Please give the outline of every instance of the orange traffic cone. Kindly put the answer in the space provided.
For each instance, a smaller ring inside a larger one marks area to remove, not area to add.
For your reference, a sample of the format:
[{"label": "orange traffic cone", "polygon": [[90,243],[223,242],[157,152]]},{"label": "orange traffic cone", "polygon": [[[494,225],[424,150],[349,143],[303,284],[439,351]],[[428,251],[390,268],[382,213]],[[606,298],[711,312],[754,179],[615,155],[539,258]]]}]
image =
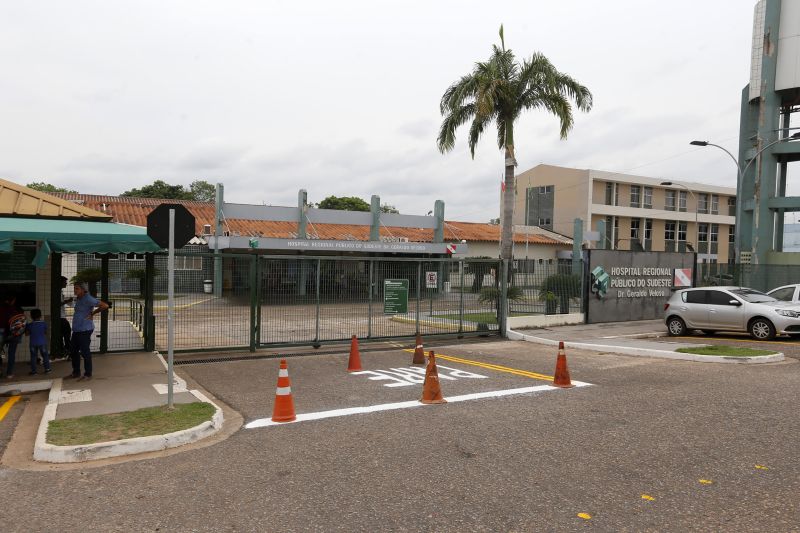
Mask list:
[{"label": "orange traffic cone", "polygon": [[272,421],[277,422],[287,422],[294,421],[296,417],[288,372],[287,361],[283,358],[280,362],[280,367],[277,385],[275,401],[273,412]]},{"label": "orange traffic cone", "polygon": [[349,360],[348,365],[348,372],[361,371],[362,369],[361,364],[357,337],[353,335],[351,340],[351,344]]},{"label": "orange traffic cone", "polygon": [[430,351],[423,387],[423,394],[420,402],[424,404],[435,404],[446,403],[446,401],[442,395],[435,359],[435,355],[433,351]]},{"label": "orange traffic cone", "polygon": [[553,386],[564,388],[570,388],[575,386],[571,383],[564,346],[564,341],[559,341],[559,349],[557,357],[557,363],[553,382]]},{"label": "orange traffic cone", "polygon": [[416,344],[412,362],[412,364],[425,364],[425,360],[424,349],[421,336],[417,332],[416,339]]}]

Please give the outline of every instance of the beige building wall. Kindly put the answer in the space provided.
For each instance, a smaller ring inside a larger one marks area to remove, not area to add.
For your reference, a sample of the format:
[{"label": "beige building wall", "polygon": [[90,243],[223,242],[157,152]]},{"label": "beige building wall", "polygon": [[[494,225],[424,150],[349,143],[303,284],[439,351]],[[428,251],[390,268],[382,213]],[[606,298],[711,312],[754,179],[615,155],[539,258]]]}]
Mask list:
[{"label": "beige building wall", "polygon": [[[572,251],[572,246],[568,244],[559,245],[541,244],[530,244],[526,247],[525,242],[514,242],[514,259],[530,259],[557,260],[557,251],[561,250]],[[488,257],[495,258],[499,257],[499,244],[496,242],[468,242],[469,252],[467,257]]]},{"label": "beige building wall", "polygon": [[589,180],[589,171],[548,165],[539,165],[516,176],[517,191],[514,214],[514,225],[525,225],[527,189],[537,187],[550,185],[554,186],[554,212],[552,230],[563,235],[572,236],[574,228],[574,218],[580,218],[586,222],[589,216],[589,207],[592,201]]}]

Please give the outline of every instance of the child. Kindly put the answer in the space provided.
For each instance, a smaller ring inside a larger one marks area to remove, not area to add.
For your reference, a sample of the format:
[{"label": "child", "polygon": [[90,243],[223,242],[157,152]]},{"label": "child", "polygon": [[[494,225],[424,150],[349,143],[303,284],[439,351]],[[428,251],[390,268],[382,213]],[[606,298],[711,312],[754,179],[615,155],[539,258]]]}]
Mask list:
[{"label": "child", "polygon": [[34,309],[30,311],[32,321],[27,326],[26,334],[30,335],[30,360],[31,370],[29,374],[33,375],[37,373],[37,355],[41,355],[44,368],[44,374],[51,373],[50,358],[47,347],[47,324],[42,318],[42,312],[38,309]]}]

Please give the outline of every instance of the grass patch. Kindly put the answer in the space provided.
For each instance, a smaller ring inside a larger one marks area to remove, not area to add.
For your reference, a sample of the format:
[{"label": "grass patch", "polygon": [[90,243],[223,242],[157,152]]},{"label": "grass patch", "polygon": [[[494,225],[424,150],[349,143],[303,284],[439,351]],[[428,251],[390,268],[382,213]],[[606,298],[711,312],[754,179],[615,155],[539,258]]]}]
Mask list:
[{"label": "grass patch", "polygon": [[165,406],[144,408],[128,412],[87,416],[76,418],[51,421],[48,426],[47,443],[64,446],[87,444],[138,437],[164,434],[190,428],[210,419],[215,411],[213,406],[203,401],[185,404],[175,404],[175,409],[171,411]]},{"label": "grass patch", "polygon": [[[464,313],[463,318],[464,320],[478,323],[497,324],[497,319],[495,313],[486,312],[481,313]],[[432,316],[432,318],[443,318],[455,320],[459,320],[460,316],[457,312],[454,314],[437,314]]]},{"label": "grass patch", "polygon": [[704,346],[681,348],[677,349],[676,352],[704,355],[723,356],[746,357],[772,355],[778,352],[768,350],[756,349],[723,345],[711,345]]}]

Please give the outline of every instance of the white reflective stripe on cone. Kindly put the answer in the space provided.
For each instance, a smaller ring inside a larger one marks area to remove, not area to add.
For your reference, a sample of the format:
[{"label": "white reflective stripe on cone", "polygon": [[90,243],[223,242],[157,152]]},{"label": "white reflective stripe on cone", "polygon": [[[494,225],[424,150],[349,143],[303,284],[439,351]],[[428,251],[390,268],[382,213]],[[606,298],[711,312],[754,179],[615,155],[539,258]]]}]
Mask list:
[{"label": "white reflective stripe on cone", "polygon": [[278,387],[276,391],[276,395],[290,395],[291,393],[291,387]]},{"label": "white reflective stripe on cone", "polygon": [[423,348],[423,345],[417,345],[416,348],[419,349]]},{"label": "white reflective stripe on cone", "polygon": [[288,371],[288,369],[280,369],[279,372],[279,377],[287,377],[289,376]]}]

